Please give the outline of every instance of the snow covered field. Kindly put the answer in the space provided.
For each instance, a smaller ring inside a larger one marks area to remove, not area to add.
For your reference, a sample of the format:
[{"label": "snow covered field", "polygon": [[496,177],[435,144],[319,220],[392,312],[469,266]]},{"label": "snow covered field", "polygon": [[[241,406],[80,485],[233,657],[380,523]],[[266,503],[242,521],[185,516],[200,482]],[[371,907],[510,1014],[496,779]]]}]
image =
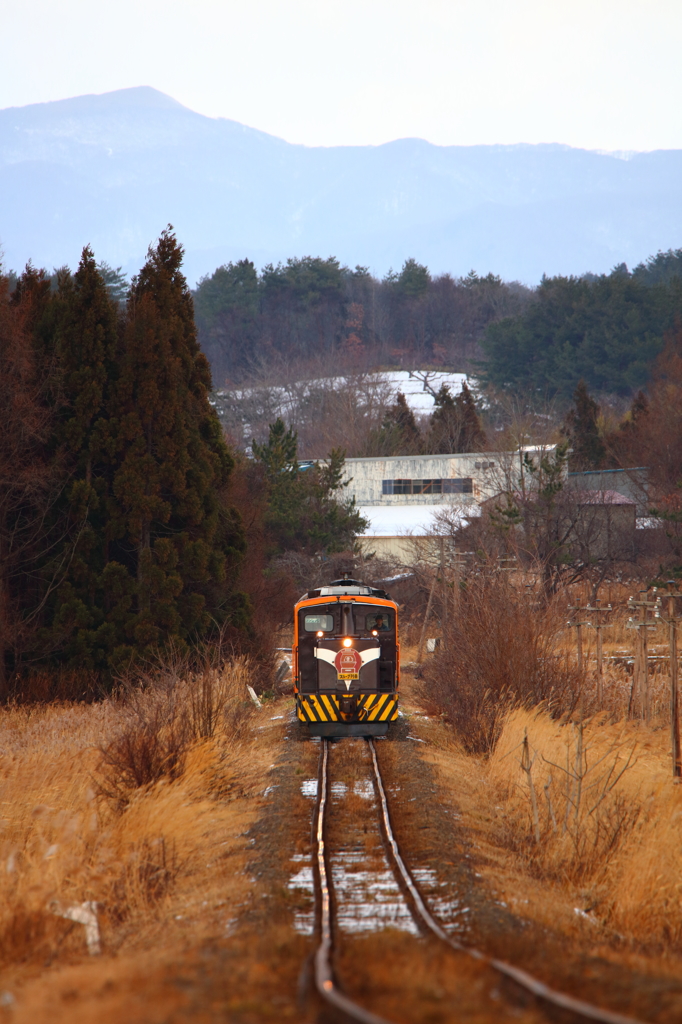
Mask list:
[{"label": "snow covered field", "polygon": [[461,391],[462,383],[466,380],[473,388],[473,384],[466,374],[435,371],[392,371],[374,375],[391,388],[393,401],[400,391],[404,394],[410,407],[415,414],[429,414],[433,411],[434,401],[432,391],[428,389],[423,380],[427,380],[429,388],[437,392],[443,383],[448,386],[452,395],[457,395]]},{"label": "snow covered field", "polygon": [[358,511],[371,523],[362,536],[371,537],[422,536],[434,533],[443,533],[437,522],[437,514],[447,512],[453,524],[456,517],[463,526],[470,519],[480,516],[481,512],[477,505],[467,505],[466,510],[462,509],[453,515],[454,508],[452,504],[437,505],[361,506]]},{"label": "snow covered field", "polygon": [[221,407],[229,402],[250,411],[257,405],[267,407],[269,414],[289,419],[303,399],[319,391],[335,391],[354,384],[360,395],[373,389],[380,390],[387,404],[394,402],[399,392],[404,394],[411,409],[416,415],[431,414],[434,406],[434,394],[444,384],[448,386],[453,396],[460,393],[464,380],[475,390],[475,382],[465,374],[442,371],[419,371],[396,370],[390,371],[358,374],[357,377],[341,376],[300,381],[285,385],[227,389],[219,389],[214,392],[212,400],[220,415]]}]

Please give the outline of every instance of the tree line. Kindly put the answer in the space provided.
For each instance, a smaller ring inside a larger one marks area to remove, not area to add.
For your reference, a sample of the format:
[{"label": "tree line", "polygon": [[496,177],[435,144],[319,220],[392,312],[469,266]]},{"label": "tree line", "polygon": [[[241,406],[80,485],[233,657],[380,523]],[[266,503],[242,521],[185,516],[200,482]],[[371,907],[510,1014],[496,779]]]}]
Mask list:
[{"label": "tree line", "polygon": [[581,378],[592,391],[626,395],[645,385],[651,363],[662,349],[664,335],[682,314],[682,250],[673,250],[650,257],[630,271],[623,263],[608,274],[545,277],[535,290],[490,274],[480,278],[474,271],[459,280],[447,274],[434,276],[414,259],[407,259],[399,273],[391,271],[380,281],[364,267],[346,268],[336,258],[303,257],[264,267],[260,273],[249,259],[227,264],[202,279],[193,293],[200,344],[210,360],[218,387],[261,377],[265,367],[299,375],[332,359],[338,370],[389,366],[443,366],[474,373],[489,385],[568,400]]},{"label": "tree line", "polygon": [[[596,394],[595,375],[583,374],[572,387],[581,362],[560,330],[545,332],[547,366],[557,348],[555,392],[573,394],[574,404],[564,421],[544,416],[544,429],[565,438],[573,468],[646,465],[655,489],[657,514],[679,530],[682,426],[675,411],[682,408],[682,333],[674,325],[682,251],[658,255],[630,273],[625,267],[597,279],[546,279],[533,297],[491,278],[432,278],[414,259],[379,283],[361,267],[349,272],[334,260],[296,259],[258,274],[248,261],[222,268],[192,294],[182,273],[183,248],[168,228],[129,287],[118,270],[99,264],[87,246],[76,272],[35,270],[0,277],[0,401],[5,419],[0,444],[0,695],[7,693],[12,680],[43,666],[91,670],[108,679],[165,646],[183,651],[220,633],[239,643],[257,639],[259,623],[281,619],[292,597],[291,580],[278,567],[289,553],[322,559],[349,550],[366,525],[353,502],[340,498],[345,453],[381,456],[476,451],[517,443],[514,424],[495,420],[502,406],[491,390],[481,407],[466,386],[455,396],[444,386],[433,392],[434,412],[417,422],[403,395],[358,403],[356,383],[362,376],[361,361],[384,351],[396,360],[409,351],[438,355],[437,311],[452,316],[460,337],[482,337],[484,314],[496,317],[483,341],[540,321],[549,309],[559,326],[580,314],[585,336],[610,337],[609,357],[638,380],[623,351],[635,352],[648,385],[637,392],[626,415],[615,420]],[[298,430],[275,413],[246,456],[228,445],[212,403],[212,370],[199,342],[213,301],[213,326],[224,328],[230,372],[237,376],[283,344],[310,361],[323,343],[357,368],[349,393],[323,391],[336,430],[325,431],[319,408],[311,419],[329,457],[318,465],[302,466]],[[646,359],[638,341],[644,310],[659,319],[647,335]],[[494,378],[494,357],[486,373],[501,395],[524,384]],[[526,359],[531,378],[539,360]]]},{"label": "tree line", "polygon": [[623,263],[607,275],[544,278],[524,310],[489,325],[482,341],[483,359],[480,364],[482,381],[499,388],[568,399],[582,379],[591,391],[627,396],[646,385],[653,362],[663,348],[665,336],[682,316],[682,249],[656,254],[630,272]]},{"label": "tree line", "polygon": [[260,273],[249,259],[225,265],[201,280],[193,293],[200,343],[210,361],[217,386],[240,383],[259,374],[264,366],[295,367],[295,373],[332,357],[337,368],[409,364],[454,365],[465,370],[480,354],[479,342],[488,323],[521,312],[532,293],[519,284],[506,284],[493,274],[481,278],[474,272],[459,280],[447,274],[433,277],[427,268],[413,259],[406,260],[400,272],[390,272],[380,281],[365,267],[347,268],[334,258],[303,257],[264,267]]},{"label": "tree line", "polygon": [[682,484],[682,324],[667,333],[663,348],[651,365],[648,386],[635,394],[624,416],[616,420],[606,415],[600,403],[590,392],[585,381],[580,381],[574,393],[572,406],[566,416],[562,431],[571,450],[571,468],[593,470],[623,467],[647,467],[650,486],[657,502],[674,509],[682,508],[680,497]]}]

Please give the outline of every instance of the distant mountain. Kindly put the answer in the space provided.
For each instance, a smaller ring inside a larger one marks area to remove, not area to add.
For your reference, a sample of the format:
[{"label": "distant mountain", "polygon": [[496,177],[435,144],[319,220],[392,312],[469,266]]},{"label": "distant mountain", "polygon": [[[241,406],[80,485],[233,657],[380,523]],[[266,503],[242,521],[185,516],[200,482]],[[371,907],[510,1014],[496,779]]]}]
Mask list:
[{"label": "distant mountain", "polygon": [[170,221],[187,250],[186,268],[190,282],[224,262],[248,256],[259,265],[291,256],[334,255],[349,265],[364,264],[380,275],[412,255],[435,272],[493,271],[504,278],[536,283],[542,274],[602,272],[623,261],[632,266],[658,250],[682,247],[682,150],[615,156],[555,145],[439,147],[417,139],[404,139],[379,146],[314,148],[295,145],[229,120],[201,116],[154,89],[142,87],[0,111],[0,240],[6,267],[18,269],[30,258],[38,265],[76,264],[82,246],[90,241],[98,258],[133,272],[140,267],[148,245]]}]

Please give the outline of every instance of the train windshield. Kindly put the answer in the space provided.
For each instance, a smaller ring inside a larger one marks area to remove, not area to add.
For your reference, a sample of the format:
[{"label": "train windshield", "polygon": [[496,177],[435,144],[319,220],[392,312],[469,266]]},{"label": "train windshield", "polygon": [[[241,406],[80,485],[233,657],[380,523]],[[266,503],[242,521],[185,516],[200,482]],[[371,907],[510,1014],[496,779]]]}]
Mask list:
[{"label": "train windshield", "polygon": [[328,614],[311,614],[304,617],[304,627],[307,632],[330,632],[333,630],[334,620],[332,615]]},{"label": "train windshield", "polygon": [[379,632],[390,631],[393,627],[393,616],[388,612],[382,610],[366,615],[365,624],[366,630]]}]

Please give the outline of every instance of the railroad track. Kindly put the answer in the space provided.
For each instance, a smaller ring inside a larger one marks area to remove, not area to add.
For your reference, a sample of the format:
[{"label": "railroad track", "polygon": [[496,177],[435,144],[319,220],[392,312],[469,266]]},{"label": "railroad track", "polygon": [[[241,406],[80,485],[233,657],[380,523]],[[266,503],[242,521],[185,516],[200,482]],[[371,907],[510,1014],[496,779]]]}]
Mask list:
[{"label": "railroad track", "polygon": [[[594,1021],[603,1024],[642,1024],[633,1018],[601,1008],[553,989],[534,976],[520,968],[465,945],[447,933],[441,922],[431,910],[403,857],[392,828],[388,800],[374,741],[370,739],[366,743],[370,753],[377,808],[376,827],[381,830],[389,864],[419,931],[433,936],[457,954],[467,956],[487,966],[533,994],[540,1002],[573,1014],[576,1019]],[[319,943],[314,958],[314,978],[317,991],[323,1000],[350,1019],[365,1024],[390,1024],[386,1019],[361,1006],[342,991],[336,980],[333,967],[334,943],[338,932],[337,919],[342,907],[334,893],[331,866],[332,851],[328,844],[331,785],[330,780],[330,740],[323,739],[321,743],[314,822],[314,869],[319,931]]]}]

